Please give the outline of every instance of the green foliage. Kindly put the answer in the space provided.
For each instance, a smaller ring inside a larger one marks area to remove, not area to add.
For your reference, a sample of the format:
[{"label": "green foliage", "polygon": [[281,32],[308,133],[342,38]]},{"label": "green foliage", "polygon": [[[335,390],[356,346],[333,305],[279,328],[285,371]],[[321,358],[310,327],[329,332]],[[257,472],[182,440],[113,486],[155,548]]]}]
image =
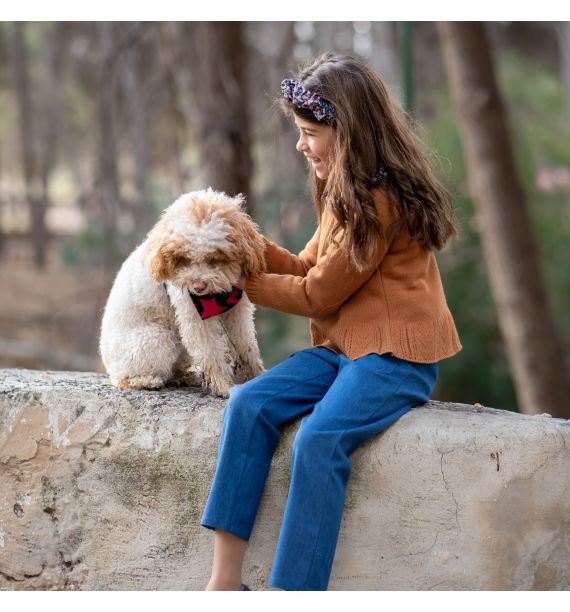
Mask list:
[{"label": "green foliage", "polygon": [[[517,402],[506,353],[486,270],[479,234],[476,227],[474,204],[468,193],[467,178],[460,137],[448,96],[442,93],[438,104],[439,114],[434,120],[425,123],[428,147],[450,162],[451,173],[438,173],[453,195],[455,208],[461,225],[461,236],[438,255],[448,303],[454,315],[463,347],[457,356],[441,363],[441,388],[436,391],[436,398],[466,403],[475,403],[517,411]],[[568,266],[559,263],[570,261],[570,214],[569,210],[570,192],[569,187],[548,193],[538,187],[537,177],[542,168],[570,167],[569,126],[560,82],[557,76],[513,53],[506,53],[500,59],[497,72],[509,124],[516,164],[542,257],[546,291],[552,304],[555,322],[564,338],[570,338],[570,275]]]},{"label": "green foliage", "polygon": [[[256,316],[256,323],[260,348],[266,368],[270,368],[289,356],[292,352],[311,345],[309,330],[309,319],[284,313],[272,309],[258,308]],[[271,227],[280,226],[285,212],[288,197],[296,187],[292,182],[284,185],[277,185],[263,200],[263,206],[258,207],[259,213],[255,215],[261,231],[267,235],[267,229]],[[310,210],[311,222],[301,222],[297,230],[291,234],[286,234],[281,242],[283,246],[293,253],[300,252],[313,234],[316,228],[310,196],[306,194],[307,204],[306,208]]]},{"label": "green foliage", "polygon": [[307,318],[291,315],[268,309],[260,309],[256,317],[256,326],[258,330],[260,349],[266,368],[270,368],[282,361],[293,352],[311,345],[309,330],[309,322]]},{"label": "green foliage", "polygon": [[84,229],[75,236],[69,236],[61,240],[59,253],[60,259],[65,266],[71,268],[79,266],[88,262],[100,253],[104,239],[104,230],[103,225],[100,219],[94,218],[87,223]]},{"label": "green foliage", "polygon": [[570,351],[570,275],[568,267],[560,262],[570,262],[570,186],[552,184],[549,191],[540,188],[538,178],[546,172],[565,171],[570,175],[570,123],[562,85],[557,75],[545,71],[538,66],[513,54],[506,54],[500,65],[500,74],[508,95],[507,102],[512,122],[517,163],[525,190],[528,206],[542,258],[542,266],[547,292],[559,331],[566,340],[566,349]]}]

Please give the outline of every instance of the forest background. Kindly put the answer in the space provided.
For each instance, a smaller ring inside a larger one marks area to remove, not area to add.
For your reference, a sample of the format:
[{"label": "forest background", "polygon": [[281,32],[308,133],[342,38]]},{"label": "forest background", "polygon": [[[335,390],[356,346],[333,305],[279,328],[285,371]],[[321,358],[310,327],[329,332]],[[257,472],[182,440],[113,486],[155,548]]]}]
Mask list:
[{"label": "forest background", "polygon": [[[445,290],[464,348],[457,356],[443,361],[434,399],[521,411],[521,390],[517,384],[482,243],[482,225],[450,91],[442,49],[442,33],[434,22],[280,22],[0,22],[0,367],[104,371],[97,352],[101,316],[113,279],[123,260],[145,236],[165,208],[181,193],[206,186],[247,196],[248,210],[268,238],[298,253],[316,228],[305,163],[295,149],[296,127],[273,108],[281,80],[294,74],[297,66],[325,50],[357,55],[378,71],[407,110],[439,176],[451,193],[462,233],[436,254]],[[511,140],[515,166],[539,252],[542,280],[562,358],[546,365],[566,382],[570,337],[570,28],[567,22],[485,22],[484,27]],[[263,357],[267,368],[310,343],[307,319],[258,307],[256,322]],[[542,356],[529,343],[527,360],[539,362]]]}]

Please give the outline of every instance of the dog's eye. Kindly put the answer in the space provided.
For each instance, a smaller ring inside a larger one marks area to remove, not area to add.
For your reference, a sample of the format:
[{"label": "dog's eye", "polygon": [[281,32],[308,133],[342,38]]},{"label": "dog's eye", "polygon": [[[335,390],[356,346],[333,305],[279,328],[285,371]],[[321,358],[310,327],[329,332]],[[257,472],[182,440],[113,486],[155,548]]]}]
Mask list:
[{"label": "dog's eye", "polygon": [[190,265],[191,261],[187,257],[181,256],[176,256],[178,257],[174,257],[172,261],[174,266],[180,268],[185,267]]},{"label": "dog's eye", "polygon": [[225,264],[226,263],[226,259],[225,258],[218,255],[209,255],[211,256],[206,256],[204,260],[206,264],[206,265],[213,266],[221,266]]}]

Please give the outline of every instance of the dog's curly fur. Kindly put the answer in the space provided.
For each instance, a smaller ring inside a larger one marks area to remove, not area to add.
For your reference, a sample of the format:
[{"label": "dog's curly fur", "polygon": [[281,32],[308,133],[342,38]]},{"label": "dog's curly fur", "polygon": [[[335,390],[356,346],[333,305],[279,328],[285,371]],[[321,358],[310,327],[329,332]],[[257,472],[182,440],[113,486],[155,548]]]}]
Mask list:
[{"label": "dog's curly fur", "polygon": [[[237,305],[219,316],[201,320],[188,291],[199,294],[228,292],[241,275],[253,276],[266,270],[263,239],[256,225],[243,209],[244,198],[241,194],[233,198],[209,188],[184,194],[164,211],[160,220],[149,233],[146,240],[131,253],[117,274],[103,314],[100,341],[100,355],[113,384],[122,388],[139,389],[157,389],[170,382],[201,384],[218,396],[227,397],[232,384],[253,378],[264,371],[257,344],[253,317],[255,308],[245,293]],[[193,285],[206,285],[202,291],[196,291]]]}]

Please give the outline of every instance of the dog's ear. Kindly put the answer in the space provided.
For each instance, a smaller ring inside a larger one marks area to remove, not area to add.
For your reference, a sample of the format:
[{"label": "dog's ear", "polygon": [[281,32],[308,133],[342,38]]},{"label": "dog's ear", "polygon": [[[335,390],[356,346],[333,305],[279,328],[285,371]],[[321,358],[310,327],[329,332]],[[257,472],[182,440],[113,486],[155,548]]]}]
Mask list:
[{"label": "dog's ear", "polygon": [[[255,276],[266,271],[266,263],[264,253],[265,249],[265,245],[261,239],[258,244],[257,241],[252,245],[250,241],[250,250],[246,252],[246,256],[244,259],[244,267],[243,272],[244,276]],[[255,236],[259,236],[256,232]]]},{"label": "dog's ear", "polygon": [[168,252],[161,244],[153,253],[149,253],[147,260],[147,266],[151,277],[157,282],[164,282],[170,279],[175,269],[174,263]]},{"label": "dog's ear", "polygon": [[267,268],[264,254],[265,250],[265,243],[261,234],[259,233],[256,225],[248,214],[240,210],[232,219],[232,223],[235,231],[227,238],[235,244],[241,256],[243,263],[242,272],[244,276],[255,276],[262,272],[265,272]]},{"label": "dog's ear", "polygon": [[246,199],[244,194],[243,193],[239,193],[237,194],[230,198],[230,199],[234,204],[237,208],[244,212],[246,212],[246,207],[245,209],[246,203]]},{"label": "dog's ear", "polygon": [[183,262],[187,263],[188,258],[186,253],[182,255],[181,250],[181,246],[177,240],[167,231],[162,220],[155,225],[149,234],[143,253],[143,261],[147,268],[151,277],[157,282],[164,282],[170,279],[176,270]]}]

